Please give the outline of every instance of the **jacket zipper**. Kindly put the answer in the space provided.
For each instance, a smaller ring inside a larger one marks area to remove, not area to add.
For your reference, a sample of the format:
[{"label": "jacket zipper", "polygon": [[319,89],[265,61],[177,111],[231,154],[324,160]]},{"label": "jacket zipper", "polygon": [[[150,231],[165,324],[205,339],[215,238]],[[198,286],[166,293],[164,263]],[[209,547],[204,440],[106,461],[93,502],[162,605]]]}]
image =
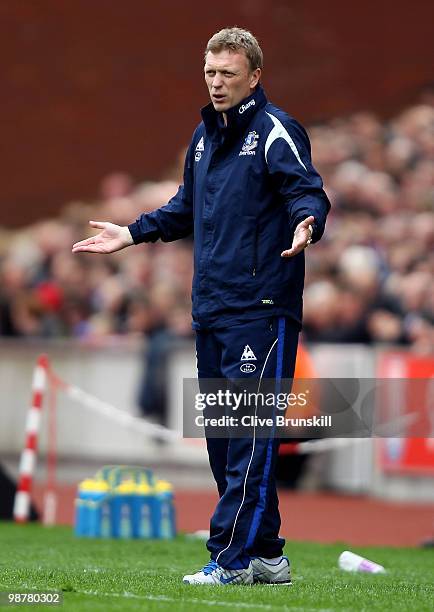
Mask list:
[{"label": "jacket zipper", "polygon": [[256,276],[258,262],[257,261],[258,241],[258,236],[259,232],[257,226],[255,229],[254,241],[253,250],[252,277]]}]

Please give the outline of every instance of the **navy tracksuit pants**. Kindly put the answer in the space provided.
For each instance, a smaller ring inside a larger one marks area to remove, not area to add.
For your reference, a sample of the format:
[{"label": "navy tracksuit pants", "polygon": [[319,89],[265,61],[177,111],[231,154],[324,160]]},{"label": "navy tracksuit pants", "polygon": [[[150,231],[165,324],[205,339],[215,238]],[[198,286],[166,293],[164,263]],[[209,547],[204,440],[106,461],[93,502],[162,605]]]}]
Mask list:
[{"label": "navy tracksuit pants", "polygon": [[[206,545],[212,558],[225,568],[238,569],[247,567],[252,556],[271,558],[281,555],[285,541],[279,537],[280,518],[274,473],[280,441],[274,437],[258,437],[254,431],[247,437],[206,438],[210,464],[217,486],[220,498],[210,522],[210,537]],[[294,373],[299,331],[299,326],[288,317],[256,319],[222,329],[198,330],[196,340],[198,374],[199,380],[217,378],[231,381],[249,378],[249,382],[260,385],[262,379],[269,384],[272,378],[278,386],[280,379],[291,379]]]}]

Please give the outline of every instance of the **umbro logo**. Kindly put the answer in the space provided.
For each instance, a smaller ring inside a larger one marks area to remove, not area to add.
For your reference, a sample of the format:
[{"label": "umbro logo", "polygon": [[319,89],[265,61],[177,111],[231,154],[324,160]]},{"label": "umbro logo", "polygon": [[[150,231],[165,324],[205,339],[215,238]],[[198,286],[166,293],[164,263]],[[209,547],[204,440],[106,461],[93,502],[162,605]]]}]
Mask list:
[{"label": "umbro logo", "polygon": [[228,576],[226,579],[224,576],[220,576],[220,582],[223,584],[227,584],[232,582],[242,574],[240,573],[232,576]]}]

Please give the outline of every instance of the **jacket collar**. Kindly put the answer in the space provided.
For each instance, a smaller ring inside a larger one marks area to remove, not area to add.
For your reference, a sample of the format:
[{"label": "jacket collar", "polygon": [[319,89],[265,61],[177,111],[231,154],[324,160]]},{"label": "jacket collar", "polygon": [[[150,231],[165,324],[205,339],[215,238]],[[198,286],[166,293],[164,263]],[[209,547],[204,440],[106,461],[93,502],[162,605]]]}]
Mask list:
[{"label": "jacket collar", "polygon": [[[244,99],[237,105],[226,111],[227,119],[227,130],[231,132],[238,131],[242,131],[250,122],[255,113],[266,105],[268,101],[261,85],[258,85],[253,93]],[[211,102],[200,110],[207,134],[211,135],[217,131],[220,131],[223,127],[222,113],[215,110]]]}]

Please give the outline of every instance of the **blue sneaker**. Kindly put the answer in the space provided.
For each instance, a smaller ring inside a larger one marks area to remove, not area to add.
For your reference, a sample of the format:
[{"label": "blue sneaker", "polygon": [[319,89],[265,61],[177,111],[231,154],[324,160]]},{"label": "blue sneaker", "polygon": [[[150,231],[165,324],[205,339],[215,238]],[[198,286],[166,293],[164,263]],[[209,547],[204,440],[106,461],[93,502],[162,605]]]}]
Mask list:
[{"label": "blue sneaker", "polygon": [[286,556],[273,559],[269,559],[258,557],[251,558],[251,563],[253,570],[253,576],[254,582],[269,585],[284,585],[288,586],[292,585],[290,569],[290,562]]},{"label": "blue sneaker", "polygon": [[205,585],[224,586],[238,584],[246,584],[250,585],[253,584],[253,570],[251,562],[248,567],[249,568],[233,570],[223,568],[219,564],[212,560],[210,560],[201,570],[191,575],[185,575],[183,579],[183,583],[194,585]]}]

